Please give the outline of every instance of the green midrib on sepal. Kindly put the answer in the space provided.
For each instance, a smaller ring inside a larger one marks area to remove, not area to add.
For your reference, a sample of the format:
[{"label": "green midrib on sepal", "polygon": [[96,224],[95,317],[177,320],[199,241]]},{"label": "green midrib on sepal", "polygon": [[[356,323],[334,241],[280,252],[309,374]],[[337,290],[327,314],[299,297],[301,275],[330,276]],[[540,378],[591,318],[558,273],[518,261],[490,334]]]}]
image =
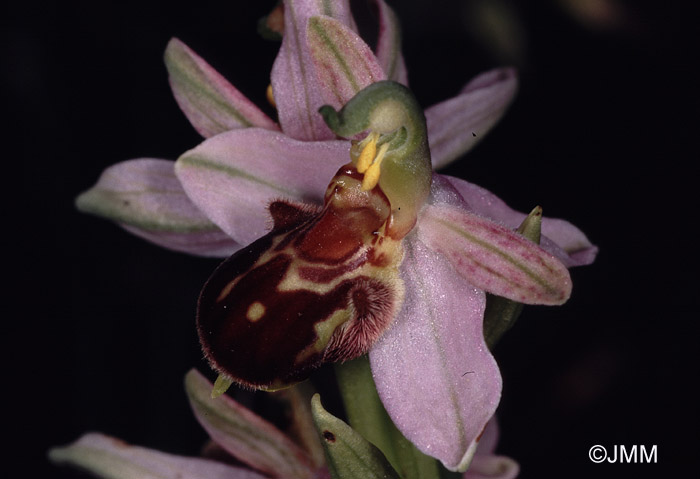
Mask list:
[{"label": "green midrib on sepal", "polygon": [[323,0],[322,2],[324,15],[330,16],[334,16],[334,8],[333,10],[334,4],[334,0]]},{"label": "green midrib on sepal", "polygon": [[[262,457],[272,456],[282,459],[290,469],[295,469],[304,470],[302,466],[294,467],[300,463],[293,452],[261,432],[260,428],[248,422],[234,410],[226,407],[223,398],[211,399],[209,383],[195,373],[191,372],[185,376],[185,386],[188,397],[192,404],[193,410],[207,418],[208,424],[218,424],[217,429],[225,436],[239,441]],[[298,477],[296,474],[289,477]],[[275,454],[270,454],[271,450]]]},{"label": "green midrib on sepal", "polygon": [[[193,223],[183,219],[181,222],[172,218],[165,220],[163,216],[157,216],[150,217],[131,208],[131,204],[137,204],[136,200],[132,203],[129,199],[143,195],[156,193],[161,194],[168,194],[161,191],[147,190],[136,192],[123,192],[100,188],[94,188],[83,193],[76,198],[75,203],[76,207],[79,211],[103,217],[119,223],[149,231],[158,232],[189,233],[197,233],[213,231],[217,231],[218,227],[211,222]],[[171,193],[176,196],[182,193]]]},{"label": "green midrib on sepal", "polygon": [[178,167],[191,167],[214,170],[224,173],[231,177],[240,178],[278,191],[285,196],[294,196],[294,192],[288,190],[280,187],[279,184],[265,180],[258,176],[252,175],[241,169],[224,165],[195,154],[186,154],[177,159]]},{"label": "green midrib on sepal", "polygon": [[360,87],[350,67],[341,53],[335,44],[327,34],[324,28],[320,24],[317,18],[312,18],[309,22],[309,27],[313,29],[315,33],[319,36],[328,49],[331,51],[344,75],[349,81],[355,91],[359,91]]},{"label": "green midrib on sepal", "polygon": [[121,457],[113,452],[104,450],[97,447],[92,447],[81,445],[73,445],[71,446],[51,449],[49,452],[49,459],[56,463],[66,463],[78,466],[85,471],[107,479],[127,477],[153,477],[153,471],[146,467],[138,464],[134,461]]},{"label": "green midrib on sepal", "polygon": [[[483,328],[484,338],[488,348],[492,350],[500,339],[515,323],[524,309],[524,304],[499,296],[488,293],[486,295],[486,306],[484,314]],[[517,232],[521,234],[527,239],[536,244],[540,244],[541,236],[542,208],[538,206],[532,210],[519,227]]]},{"label": "green midrib on sepal", "polygon": [[[293,35],[294,43],[298,46],[294,50],[296,57],[296,63],[300,71],[301,83],[301,87],[303,91],[303,96],[298,92],[299,86],[298,81],[291,81],[290,85],[295,92],[292,97],[297,98],[301,97],[304,104],[300,105],[302,113],[305,117],[305,128],[310,139],[316,139],[316,134],[313,128],[313,109],[310,104],[309,84],[307,82],[307,69],[305,60],[301,46],[306,40],[299,35],[301,30],[298,23],[299,20],[296,15],[294,1],[289,1],[285,3],[285,24],[286,26],[286,17],[290,19],[292,25],[291,32],[287,31],[287,26],[284,27],[287,35]],[[289,78],[294,78],[291,62],[287,65]],[[282,48],[280,55],[285,54]]]},{"label": "green midrib on sepal", "polygon": [[[448,221],[441,219],[435,219],[443,226],[461,236],[470,242],[478,245],[491,252],[496,254],[514,266],[525,274],[536,283],[543,287],[544,290],[554,296],[560,296],[558,288],[553,286],[521,262],[517,261],[505,252],[495,247],[487,241],[482,240],[460,228]],[[507,283],[519,288],[519,285],[506,276],[500,274],[472,257],[471,260],[478,264],[482,268]]]},{"label": "green midrib on sepal", "polygon": [[[209,422],[213,422],[226,423],[225,430],[228,436],[244,439],[254,439],[254,441],[246,441],[247,445],[259,452],[265,452],[266,447],[271,447],[280,453],[284,455],[285,451],[281,448],[275,448],[272,442],[266,441],[264,436],[258,434],[258,430],[251,427],[243,421],[236,420],[237,418],[232,415],[226,415],[221,413],[217,408],[211,407],[208,403],[195,396],[191,396],[190,399],[193,403],[194,409],[207,416]],[[265,446],[259,446],[255,444],[258,442],[265,442]],[[211,399],[215,401],[221,399]]]},{"label": "green midrib on sepal", "polygon": [[[220,94],[220,92],[213,88],[206,82],[201,82],[197,74],[188,73],[192,71],[200,73],[201,69],[192,58],[173,48],[167,48],[165,56],[165,63],[169,73],[173,82],[178,83],[184,87],[180,91],[188,96],[203,97],[215,105],[219,110],[228,114],[244,127],[254,126],[246,117]],[[223,131],[229,130],[231,126],[223,124],[208,114],[207,118],[214,123]],[[200,100],[194,103],[201,103]]]}]

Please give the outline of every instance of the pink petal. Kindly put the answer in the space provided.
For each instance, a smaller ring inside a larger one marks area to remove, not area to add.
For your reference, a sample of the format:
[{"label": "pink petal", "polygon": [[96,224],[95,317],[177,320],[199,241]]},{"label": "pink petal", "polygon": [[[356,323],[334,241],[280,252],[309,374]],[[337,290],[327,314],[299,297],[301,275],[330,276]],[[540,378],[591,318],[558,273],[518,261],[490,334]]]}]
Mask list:
[{"label": "pink petal", "polygon": [[461,274],[476,286],[489,292],[526,304],[561,304],[567,300],[571,291],[571,280],[567,269],[559,260],[522,236],[507,228],[462,209],[444,203],[424,206],[419,217],[417,228],[418,237],[430,248],[444,255]]},{"label": "pink petal", "polygon": [[215,226],[212,231],[185,235],[178,233],[161,231],[157,232],[148,231],[125,224],[120,224],[124,229],[132,234],[162,247],[176,251],[204,257],[225,258],[230,256],[241,248],[242,246],[225,233]]},{"label": "pink petal", "polygon": [[357,34],[337,20],[327,17],[312,17],[308,23],[307,39],[309,49],[315,65],[319,83],[325,101],[336,109],[340,109],[361,90],[372,83],[386,79],[384,73],[376,58],[369,47]]},{"label": "pink petal", "polygon": [[[567,221],[561,219],[543,218],[542,223],[542,235],[541,246],[556,256],[568,267],[592,264],[599,249],[591,243],[583,232]],[[460,179],[443,175],[460,194],[475,213],[503,224],[513,229],[517,228],[527,215],[514,210],[509,207],[497,196],[483,188]]]},{"label": "pink petal", "polygon": [[428,129],[428,135],[434,169],[442,168],[456,159],[469,150],[484,137],[489,130],[498,122],[513,99],[517,89],[517,75],[514,69],[507,68],[489,71],[478,76],[468,83],[457,96],[428,108],[425,112]]},{"label": "pink petal", "polygon": [[172,38],[165,51],[165,61],[169,74],[169,80],[174,96],[180,107],[197,131],[204,137],[209,137],[225,131],[253,126],[278,131],[278,125],[266,115],[199,56],[177,38]]},{"label": "pink petal", "polygon": [[484,342],[482,329],[485,295],[460,276],[443,256],[434,252],[412,235],[405,242],[405,258],[400,270],[406,289],[404,304],[394,324],[371,349],[370,358],[374,379],[382,402],[394,422],[404,435],[424,453],[440,459],[448,469],[464,471],[474,453],[477,439],[494,412],[500,399],[501,379],[497,365]]},{"label": "pink petal", "polygon": [[300,201],[321,203],[328,183],[340,167],[349,161],[349,141],[306,142],[294,140],[278,132],[253,128],[226,132],[211,138],[181,156],[176,163],[176,173],[189,197],[212,221],[241,244],[247,244],[265,234],[271,228],[271,221],[266,208],[273,199],[285,198]]},{"label": "pink petal", "polygon": [[512,479],[516,477],[519,471],[519,467],[518,463],[508,457],[493,455],[498,441],[499,430],[495,415],[487,424],[479,440],[478,447],[470,465],[462,479]]},{"label": "pink petal", "polygon": [[399,21],[396,15],[384,0],[375,0],[378,9],[379,17],[379,31],[376,49],[376,55],[379,62],[388,79],[408,86],[408,80],[407,71],[403,57],[401,53],[401,33]]},{"label": "pink petal", "polygon": [[213,386],[200,372],[191,369],[185,377],[185,386],[190,403],[197,419],[213,440],[225,450],[238,459],[263,472],[271,474],[275,477],[295,478],[299,479],[315,477],[314,468],[309,457],[304,451],[273,425],[255,414],[225,394],[213,400],[211,393]]},{"label": "pink petal", "polygon": [[142,158],[127,161],[111,166],[104,171],[95,186],[80,195],[76,201],[77,208],[82,211],[105,217],[119,223],[126,229],[134,234],[167,248],[192,254],[223,257],[228,256],[241,247],[209,220],[189,199],[174,173],[174,162],[160,159]]},{"label": "pink petal", "polygon": [[467,479],[512,479],[516,478],[519,472],[519,464],[512,459],[504,456],[492,455],[486,455],[482,456],[477,454],[474,457],[467,471],[462,478]]},{"label": "pink petal", "polygon": [[76,466],[97,476],[115,479],[121,478],[128,479],[137,477],[141,479],[264,479],[264,476],[252,471],[201,458],[177,456],[141,447],[130,445],[120,440],[98,433],[88,433],[69,446],[52,449],[49,453],[50,459],[56,463]]},{"label": "pink petal", "polygon": [[318,113],[318,109],[325,103],[306,40],[306,36],[308,20],[314,16],[325,15],[336,19],[346,25],[352,26],[352,18],[347,0],[332,2],[321,0],[287,0],[284,5],[285,32],[280,50],[273,66],[271,75],[273,94],[277,107],[279,121],[283,130],[288,136],[301,140],[322,140],[331,139],[335,137]]},{"label": "pink petal", "polygon": [[498,443],[499,435],[500,433],[497,419],[495,415],[488,422],[480,436],[477,449],[474,457],[481,455],[491,455],[495,450]]}]

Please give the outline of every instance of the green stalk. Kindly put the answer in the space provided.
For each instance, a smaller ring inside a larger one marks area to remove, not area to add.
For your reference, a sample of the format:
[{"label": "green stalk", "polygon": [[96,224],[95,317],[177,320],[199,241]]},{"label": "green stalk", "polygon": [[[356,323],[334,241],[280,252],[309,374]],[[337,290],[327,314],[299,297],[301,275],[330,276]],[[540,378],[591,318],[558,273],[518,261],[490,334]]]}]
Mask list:
[{"label": "green stalk", "polygon": [[403,436],[393,423],[385,410],[377,393],[367,356],[366,355],[354,360],[335,365],[335,371],[349,424],[362,436],[381,450],[395,470],[405,479],[441,479],[440,466],[434,458],[425,455],[416,449],[414,445]]}]

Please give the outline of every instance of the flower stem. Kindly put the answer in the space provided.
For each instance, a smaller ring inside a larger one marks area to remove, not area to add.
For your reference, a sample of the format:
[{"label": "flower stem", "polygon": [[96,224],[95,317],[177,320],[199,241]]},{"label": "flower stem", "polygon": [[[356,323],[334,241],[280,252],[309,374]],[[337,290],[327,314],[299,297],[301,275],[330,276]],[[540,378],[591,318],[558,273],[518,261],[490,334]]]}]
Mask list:
[{"label": "flower stem", "polygon": [[385,410],[377,393],[367,355],[335,366],[335,371],[349,424],[366,439],[379,448],[403,479],[441,479],[440,466],[434,458],[425,455],[416,449],[414,445],[403,436],[393,423]]}]

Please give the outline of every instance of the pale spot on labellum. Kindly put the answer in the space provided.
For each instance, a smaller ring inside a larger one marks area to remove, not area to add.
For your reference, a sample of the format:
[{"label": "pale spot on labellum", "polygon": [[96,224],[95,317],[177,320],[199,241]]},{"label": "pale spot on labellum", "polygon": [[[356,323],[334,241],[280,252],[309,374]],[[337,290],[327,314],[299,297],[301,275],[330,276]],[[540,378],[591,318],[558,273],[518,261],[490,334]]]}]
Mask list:
[{"label": "pale spot on labellum", "polygon": [[251,304],[248,309],[246,314],[246,318],[251,322],[256,322],[264,316],[266,310],[265,306],[261,303],[256,301]]}]

